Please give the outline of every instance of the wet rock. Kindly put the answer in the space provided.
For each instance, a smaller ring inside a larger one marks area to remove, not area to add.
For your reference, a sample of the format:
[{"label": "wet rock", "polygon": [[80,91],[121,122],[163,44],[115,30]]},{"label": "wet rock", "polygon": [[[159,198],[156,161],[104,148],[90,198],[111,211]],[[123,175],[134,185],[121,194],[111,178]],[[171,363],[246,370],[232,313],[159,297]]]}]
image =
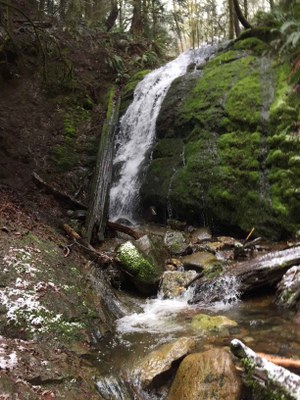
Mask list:
[{"label": "wet rock", "polygon": [[160,266],[163,266],[164,262],[169,255],[168,251],[164,245],[162,239],[160,235],[152,234],[148,234],[143,236],[134,243],[141,252],[146,255],[151,262]]},{"label": "wet rock", "polygon": [[287,271],[277,286],[276,303],[281,306],[293,310],[300,310],[300,266],[294,266]]},{"label": "wet rock", "polygon": [[189,245],[186,240],[185,236],[182,232],[174,231],[167,231],[164,237],[164,243],[169,250],[171,254],[175,255],[179,255],[186,254],[189,252]]},{"label": "wet rock", "polygon": [[231,356],[226,351],[219,349],[212,349],[202,353],[191,354],[184,358],[177,372],[167,400],[177,400],[181,399],[188,400],[202,399],[209,400],[236,400],[240,399],[241,391],[241,384],[240,379],[235,369]]},{"label": "wet rock", "polygon": [[184,221],[179,221],[175,219],[167,219],[167,225],[169,225],[172,229],[182,231],[184,231],[187,225],[188,224]]},{"label": "wet rock", "polygon": [[174,266],[176,270],[181,269],[179,268],[183,268],[183,264],[181,260],[176,258],[172,258],[170,259],[166,259],[165,261],[165,265],[170,265]]},{"label": "wet rock", "polygon": [[175,362],[179,360],[191,351],[195,344],[194,339],[186,337],[182,337],[177,340],[173,342],[165,344],[161,346],[156,350],[152,352],[143,359],[141,361],[133,372],[133,377],[138,380],[143,388],[145,388],[152,384],[153,386],[155,378],[157,380],[161,374],[171,369]]},{"label": "wet rock", "polygon": [[150,293],[154,291],[158,283],[159,278],[161,273],[161,268],[149,261],[143,253],[131,242],[127,241],[119,246],[116,251],[119,260],[122,268],[127,274],[130,279],[137,288],[139,290],[144,293]]},{"label": "wet rock", "polygon": [[183,267],[186,269],[193,269],[199,271],[199,272],[203,270],[208,274],[212,274],[213,273],[217,274],[222,271],[222,265],[221,261],[216,258],[212,253],[206,252],[197,252],[190,255],[183,257],[182,261],[183,263]]},{"label": "wet rock", "polygon": [[212,239],[212,235],[211,234],[210,229],[206,228],[199,228],[192,232],[191,237],[191,243],[195,244],[197,243],[201,243]]},{"label": "wet rock", "polygon": [[238,324],[234,321],[224,316],[218,315],[220,316],[211,316],[204,314],[196,314],[198,315],[194,316],[191,323],[193,328],[204,332],[213,331],[219,331],[223,329],[223,328],[232,327],[236,327]]},{"label": "wet rock", "polygon": [[185,287],[197,274],[196,271],[167,271],[163,274],[160,286],[160,294],[165,298],[175,298],[181,295],[186,290]]},{"label": "wet rock", "polygon": [[236,245],[238,242],[235,238],[226,236],[220,236],[216,238],[218,239],[217,240],[222,243],[222,245],[221,249],[223,250],[230,249],[234,249]]}]

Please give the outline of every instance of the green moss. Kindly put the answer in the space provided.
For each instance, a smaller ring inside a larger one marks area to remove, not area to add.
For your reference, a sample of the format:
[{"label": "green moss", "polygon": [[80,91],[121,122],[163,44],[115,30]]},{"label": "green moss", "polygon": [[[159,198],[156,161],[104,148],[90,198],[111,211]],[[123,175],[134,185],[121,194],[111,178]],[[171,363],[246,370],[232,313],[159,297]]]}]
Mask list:
[{"label": "green moss", "polygon": [[67,143],[64,145],[57,145],[52,148],[53,159],[56,165],[57,170],[60,171],[66,171],[72,169],[76,164],[78,160],[78,156],[74,151],[73,147]]},{"label": "green moss", "polygon": [[[229,92],[231,93],[231,102],[229,102],[229,106],[236,101],[240,103],[240,109],[242,109],[242,95],[247,88],[243,87],[237,86],[238,96],[234,97],[234,91],[235,82],[249,74],[249,68],[255,65],[256,58],[252,56],[246,56],[238,52],[231,51],[227,57],[225,53],[209,62],[204,70],[203,77],[199,79],[192,93],[183,103],[176,121],[177,129],[183,131],[193,123],[202,126],[206,129],[220,129],[221,123],[227,116],[224,108]],[[252,119],[251,113],[254,108],[249,109],[249,104],[245,97],[245,108],[242,115],[249,114]],[[224,65],[224,60],[228,60]],[[246,80],[245,84],[250,82]],[[233,107],[228,110],[231,111]],[[258,90],[260,94],[259,86]]]},{"label": "green moss", "polygon": [[191,324],[194,329],[206,332],[213,331],[219,331],[225,328],[230,327],[236,327],[238,324],[234,321],[224,316],[211,316],[204,314],[197,314],[197,315],[193,317],[192,322]]},{"label": "green moss", "polygon": [[159,275],[157,268],[146,259],[131,242],[127,242],[119,246],[117,250],[117,255],[123,268],[128,272],[135,282],[144,284],[148,285],[157,282]]},{"label": "green moss", "polygon": [[152,71],[150,70],[144,70],[138,72],[131,77],[123,89],[120,110],[120,115],[122,116],[126,111],[133,99],[134,91],[138,83],[142,80],[143,80],[146,75]]},{"label": "green moss", "polygon": [[253,51],[253,53],[257,55],[261,55],[263,52],[267,51],[268,47],[265,42],[255,37],[250,37],[252,38],[247,38],[243,40],[239,40],[235,43],[233,48],[236,50],[249,50]]},{"label": "green moss", "polygon": [[261,85],[259,73],[255,72],[244,78],[240,80],[232,87],[230,91],[225,105],[225,109],[228,115],[231,120],[238,121],[249,126],[253,125],[256,126],[260,124],[261,120],[260,109],[261,111],[262,106]]},{"label": "green moss", "polygon": [[183,141],[180,139],[171,138],[167,138],[159,141],[157,145],[155,147],[152,155],[153,159],[162,158],[167,158],[176,156],[176,157],[180,158],[180,156],[183,151]]}]

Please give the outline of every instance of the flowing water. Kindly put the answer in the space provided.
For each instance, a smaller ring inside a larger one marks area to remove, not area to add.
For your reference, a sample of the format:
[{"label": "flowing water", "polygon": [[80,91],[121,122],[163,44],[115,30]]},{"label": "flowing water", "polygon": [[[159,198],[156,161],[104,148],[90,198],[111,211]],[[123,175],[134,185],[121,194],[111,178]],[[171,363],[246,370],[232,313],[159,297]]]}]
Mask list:
[{"label": "flowing water", "polygon": [[128,108],[125,114],[121,119],[119,132],[116,139],[116,152],[114,160],[114,168],[116,177],[111,189],[110,196],[110,219],[115,220],[121,218],[125,218],[134,222],[137,213],[139,200],[139,192],[144,168],[154,143],[156,122],[162,102],[172,82],[178,77],[184,75],[188,66],[193,63],[198,64],[202,63],[212,55],[215,51],[215,47],[211,46],[206,46],[202,48],[186,52],[182,54],[176,59],[158,69],[148,74],[137,86],[134,93],[134,100]]}]

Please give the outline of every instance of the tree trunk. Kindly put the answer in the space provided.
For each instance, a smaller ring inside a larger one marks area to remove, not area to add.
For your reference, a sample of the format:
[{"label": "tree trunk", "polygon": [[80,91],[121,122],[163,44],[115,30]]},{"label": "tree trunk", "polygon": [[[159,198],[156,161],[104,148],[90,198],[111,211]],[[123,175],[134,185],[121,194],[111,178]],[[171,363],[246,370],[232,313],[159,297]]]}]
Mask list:
[{"label": "tree trunk", "polygon": [[134,0],[133,14],[132,19],[130,31],[133,35],[138,35],[136,36],[143,35],[144,29],[143,30],[142,11],[142,7],[141,0]]},{"label": "tree trunk", "polygon": [[233,0],[228,0],[228,4],[229,18],[229,40],[235,39],[234,38],[234,13]]},{"label": "tree trunk", "polygon": [[239,20],[243,26],[247,29],[251,28],[251,26],[249,22],[247,20],[243,14],[243,13],[240,7],[239,2],[238,0],[233,0],[234,9]]},{"label": "tree trunk", "polygon": [[247,20],[248,18],[248,0],[244,0],[244,15]]},{"label": "tree trunk", "polygon": [[118,15],[119,11],[117,2],[114,0],[112,0],[111,5],[111,10],[105,22],[105,25],[108,32],[113,28],[118,17]]}]

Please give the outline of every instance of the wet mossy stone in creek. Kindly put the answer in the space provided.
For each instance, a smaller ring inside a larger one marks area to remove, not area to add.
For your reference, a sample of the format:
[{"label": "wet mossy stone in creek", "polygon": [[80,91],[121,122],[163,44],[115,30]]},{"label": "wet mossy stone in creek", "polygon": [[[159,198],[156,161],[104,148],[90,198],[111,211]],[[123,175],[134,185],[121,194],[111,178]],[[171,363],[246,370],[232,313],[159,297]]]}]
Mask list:
[{"label": "wet mossy stone in creek", "polygon": [[119,246],[117,249],[117,256],[119,260],[123,270],[125,271],[139,291],[146,293],[153,292],[153,291],[158,283],[161,271],[159,267],[150,262],[142,252],[131,242],[127,241]]},{"label": "wet mossy stone in creek", "polygon": [[238,324],[234,321],[224,316],[211,316],[204,314],[199,314],[195,316],[194,316],[192,320],[192,327],[197,330],[205,332],[214,331],[220,331],[225,328],[234,327],[236,327]]}]

